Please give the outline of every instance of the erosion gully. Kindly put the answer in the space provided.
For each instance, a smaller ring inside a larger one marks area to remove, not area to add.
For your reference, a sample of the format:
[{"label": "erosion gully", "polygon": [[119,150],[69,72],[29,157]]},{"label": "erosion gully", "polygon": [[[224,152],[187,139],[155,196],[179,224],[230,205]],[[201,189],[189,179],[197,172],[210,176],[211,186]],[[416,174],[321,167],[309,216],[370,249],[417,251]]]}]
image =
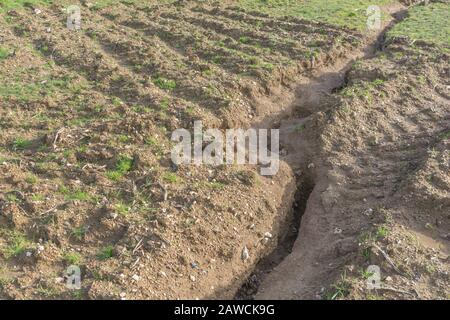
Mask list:
[{"label": "erosion gully", "polygon": [[314,141],[308,141],[307,137],[299,139],[298,130],[313,114],[326,110],[333,92],[346,86],[346,80],[348,72],[357,59],[370,59],[378,52],[383,50],[386,32],[405,17],[407,10],[404,6],[398,4],[384,8],[391,16],[380,31],[373,31],[368,34],[364,45],[357,51],[335,61],[333,65],[320,67],[295,84],[293,98],[285,105],[279,108],[280,111],[254,123],[252,127],[280,129],[280,150],[285,153],[282,160],[287,162],[296,176],[296,189],[290,211],[279,228],[278,241],[275,248],[258,262],[249,276],[241,281],[242,285],[235,294],[234,299],[239,300],[258,298],[259,287],[271,272],[290,254],[299,234],[302,218],[307,208],[308,200],[315,187],[318,173],[312,174],[310,169],[321,159],[315,159],[313,153]]}]

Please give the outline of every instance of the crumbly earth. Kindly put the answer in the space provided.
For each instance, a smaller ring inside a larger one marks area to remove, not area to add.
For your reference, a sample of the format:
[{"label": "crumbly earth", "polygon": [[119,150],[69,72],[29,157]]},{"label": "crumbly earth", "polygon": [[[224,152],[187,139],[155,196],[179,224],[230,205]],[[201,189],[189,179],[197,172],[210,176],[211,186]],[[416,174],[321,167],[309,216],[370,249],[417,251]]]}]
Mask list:
[{"label": "crumbly earth", "polygon": [[[224,10],[193,6],[159,5],[143,8],[119,4],[114,8],[95,9],[83,6],[83,29],[77,32],[67,31],[62,6],[54,5],[35,15],[34,8],[10,11],[2,32],[2,43],[14,49],[14,53],[2,62],[2,134],[0,138],[2,160],[0,180],[1,200],[2,296],[15,299],[30,298],[150,299],[231,297],[261,256],[276,246],[276,239],[264,237],[266,233],[277,234],[281,223],[290,211],[295,185],[291,169],[283,163],[278,175],[272,178],[260,177],[258,168],[239,166],[209,167],[173,166],[170,159],[172,130],[191,127],[194,120],[202,120],[205,127],[222,129],[249,125],[253,117],[263,114],[270,104],[254,105],[255,97],[270,95],[270,90],[286,82],[296,74],[317,65],[329,63],[356,45],[360,37],[356,32],[319,23],[311,23],[295,19],[290,23],[244,13],[236,9]],[[66,269],[71,264],[80,265],[82,270],[82,290],[68,291],[62,278]],[[241,255],[246,246],[251,258],[242,262]]]},{"label": "crumbly earth", "polygon": [[[312,147],[315,158],[315,187],[308,201],[308,207],[303,217],[298,239],[291,254],[265,279],[256,298],[341,298],[372,299],[449,299],[449,245],[450,210],[449,113],[449,55],[427,43],[415,43],[412,47],[406,39],[395,39],[385,45],[384,50],[372,58],[359,60],[347,73],[344,87],[334,95],[336,100],[328,110],[310,116],[305,123],[302,134],[310,141],[319,141],[318,146]],[[367,290],[367,280],[371,275],[366,272],[369,265],[378,265],[381,269],[383,288],[376,290]],[[322,285],[330,276],[337,280],[328,288]]]},{"label": "crumbly earth", "polygon": [[[0,22],[0,44],[10,52],[0,62],[0,299],[159,299],[232,298],[266,255],[273,253],[281,264],[267,275],[256,274],[255,284],[244,297],[265,298],[449,298],[448,250],[450,209],[449,132],[449,57],[445,50],[431,44],[392,39],[381,53],[352,62],[374,38],[355,30],[291,17],[277,18],[231,6],[210,5],[179,1],[171,5],[119,3],[112,7],[96,7],[82,0],[83,23],[80,31],[67,30],[65,6],[57,1],[52,6],[31,6],[7,12]],[[172,131],[179,128],[191,129],[194,120],[201,120],[206,128],[280,127],[283,153],[279,173],[272,177],[260,176],[258,166],[174,166],[170,160]],[[367,274],[362,271],[370,264],[380,265],[384,282],[391,288],[376,292],[365,290]],[[81,267],[82,289],[70,291],[65,284],[66,269],[72,264]],[[299,236],[294,245],[285,239],[294,237]],[[249,259],[243,259],[244,248],[248,248]]]}]

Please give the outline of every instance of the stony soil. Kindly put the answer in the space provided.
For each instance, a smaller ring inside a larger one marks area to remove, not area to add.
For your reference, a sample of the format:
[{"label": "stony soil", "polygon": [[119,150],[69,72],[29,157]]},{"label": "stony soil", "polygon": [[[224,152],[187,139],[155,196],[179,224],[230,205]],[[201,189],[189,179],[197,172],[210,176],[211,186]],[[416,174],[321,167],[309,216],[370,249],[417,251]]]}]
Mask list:
[{"label": "stony soil", "polygon": [[[0,43],[12,52],[0,62],[0,299],[77,299],[314,298],[449,298],[449,252],[450,186],[449,153],[450,79],[449,56],[442,48],[426,43],[397,39],[384,43],[377,33],[367,34],[337,26],[294,18],[275,18],[229,5],[211,6],[181,1],[170,5],[119,4],[99,10],[83,0],[83,25],[80,31],[67,31],[62,5],[17,10],[6,13],[7,19],[0,20]],[[192,127],[193,120],[202,120],[205,127],[223,129],[244,127],[281,128],[282,159],[278,175],[271,177],[260,176],[256,166],[174,166],[170,159],[172,130]],[[364,270],[369,264],[378,264],[390,289],[367,291]],[[82,269],[82,289],[74,291],[65,288],[65,269],[74,263]],[[244,248],[249,250],[249,259],[241,259]],[[404,9],[396,4],[391,11]]]}]

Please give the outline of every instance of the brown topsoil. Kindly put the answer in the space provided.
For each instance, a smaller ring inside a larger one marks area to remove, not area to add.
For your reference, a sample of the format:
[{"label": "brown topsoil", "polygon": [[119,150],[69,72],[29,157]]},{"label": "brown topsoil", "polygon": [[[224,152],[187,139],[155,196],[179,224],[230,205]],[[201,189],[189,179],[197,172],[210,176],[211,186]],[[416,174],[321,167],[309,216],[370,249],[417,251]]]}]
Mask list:
[{"label": "brown topsoil", "polygon": [[[323,23],[272,18],[231,7],[212,7],[186,4],[145,6],[119,5],[94,11],[83,2],[82,30],[68,32],[61,6],[53,5],[36,14],[31,7],[8,12],[11,23],[0,21],[1,44],[14,49],[12,54],[0,62],[1,82],[15,93],[0,96],[0,299],[197,299],[216,298],[259,299],[449,299],[450,182],[450,79],[449,56],[432,44],[395,39],[385,42],[382,32],[369,35]],[[196,119],[209,128],[280,128],[281,160],[279,173],[272,177],[260,176],[258,166],[174,166],[170,159],[172,130],[191,127]],[[82,289],[70,291],[65,285],[66,268],[73,263],[82,267]],[[379,265],[384,288],[368,291],[364,271],[370,265]],[[386,9],[393,13],[404,9],[401,5]],[[244,248],[248,248],[249,259],[241,259]]]}]

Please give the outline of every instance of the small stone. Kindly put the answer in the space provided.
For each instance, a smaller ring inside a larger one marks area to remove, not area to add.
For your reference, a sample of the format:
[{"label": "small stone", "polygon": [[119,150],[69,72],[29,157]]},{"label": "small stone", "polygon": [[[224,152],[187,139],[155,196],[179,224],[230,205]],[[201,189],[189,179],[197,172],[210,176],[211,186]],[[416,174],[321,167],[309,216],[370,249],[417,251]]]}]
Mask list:
[{"label": "small stone", "polygon": [[63,283],[64,282],[64,278],[62,277],[58,277],[56,278],[55,279],[55,283]]},{"label": "small stone", "polygon": [[139,281],[140,279],[139,275],[136,274],[132,276],[132,279],[135,281]]},{"label": "small stone", "polygon": [[189,277],[192,282],[195,282],[196,280],[195,276],[191,275],[189,276],[191,277]]},{"label": "small stone", "polygon": [[337,227],[334,229],[334,234],[341,234],[342,233],[342,229],[341,229]]},{"label": "small stone", "polygon": [[250,256],[249,255],[249,251],[247,247],[245,245],[244,248],[243,248],[241,257],[243,261],[244,261],[248,260]]},{"label": "small stone", "polygon": [[312,169],[316,167],[315,166],[314,163],[310,163],[309,165],[308,163],[308,169]]},{"label": "small stone", "polygon": [[270,232],[266,232],[264,235],[265,238],[271,239],[273,236]]},{"label": "small stone", "polygon": [[109,214],[109,218],[114,219],[116,219],[118,217],[118,213],[114,212],[110,212]]}]

